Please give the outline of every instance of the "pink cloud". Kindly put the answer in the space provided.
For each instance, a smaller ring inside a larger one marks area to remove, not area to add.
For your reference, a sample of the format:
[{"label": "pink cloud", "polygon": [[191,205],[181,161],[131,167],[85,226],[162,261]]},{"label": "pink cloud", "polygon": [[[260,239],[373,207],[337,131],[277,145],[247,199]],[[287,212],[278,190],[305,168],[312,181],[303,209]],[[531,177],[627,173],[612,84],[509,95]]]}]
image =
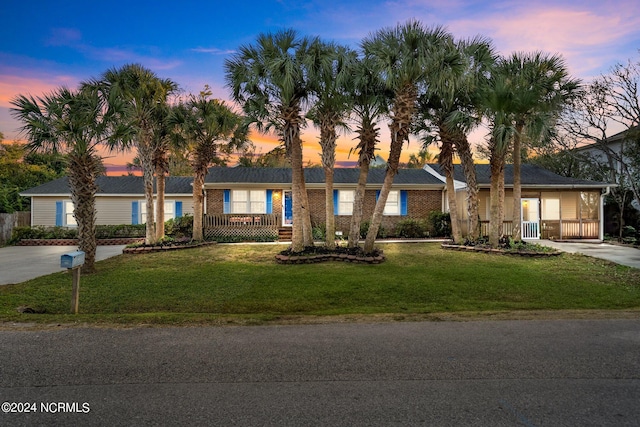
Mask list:
[{"label": "pink cloud", "polygon": [[40,96],[50,92],[61,86],[66,86],[72,88],[78,84],[79,80],[74,77],[63,75],[43,76],[43,77],[23,75],[6,75],[0,75],[0,106],[5,107],[12,107],[10,101],[19,95],[27,95]]},{"label": "pink cloud", "polygon": [[619,7],[599,10],[592,7],[588,10],[581,8],[579,4],[575,6],[557,7],[519,8],[508,14],[503,11],[491,13],[485,16],[466,20],[453,21],[448,27],[455,33],[467,35],[482,34],[490,36],[501,53],[507,55],[516,51],[532,51],[539,50],[552,53],[560,53],[566,58],[573,72],[586,77],[595,69],[614,60],[623,60],[627,58],[614,58],[615,53],[610,49],[603,49],[604,46],[614,46],[624,41],[640,27],[640,16],[634,11],[628,10],[632,5],[623,3]]}]

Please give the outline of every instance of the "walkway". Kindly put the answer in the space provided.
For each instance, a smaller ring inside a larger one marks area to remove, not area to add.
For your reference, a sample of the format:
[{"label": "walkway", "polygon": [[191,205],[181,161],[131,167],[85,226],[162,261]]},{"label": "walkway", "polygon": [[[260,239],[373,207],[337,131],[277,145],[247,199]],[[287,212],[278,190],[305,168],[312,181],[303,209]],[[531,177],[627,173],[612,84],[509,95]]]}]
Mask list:
[{"label": "walkway", "polygon": [[640,249],[629,247],[597,242],[556,242],[548,240],[540,240],[539,243],[544,246],[552,247],[564,252],[571,253],[577,253],[606,260],[623,265],[640,269]]},{"label": "walkway", "polygon": [[[57,272],[67,270],[60,267],[60,259],[63,254],[77,250],[77,246],[11,246],[0,248],[0,285],[19,283],[41,276]],[[124,245],[114,245],[112,246],[98,246],[96,254],[96,260],[99,261],[122,253]]]}]

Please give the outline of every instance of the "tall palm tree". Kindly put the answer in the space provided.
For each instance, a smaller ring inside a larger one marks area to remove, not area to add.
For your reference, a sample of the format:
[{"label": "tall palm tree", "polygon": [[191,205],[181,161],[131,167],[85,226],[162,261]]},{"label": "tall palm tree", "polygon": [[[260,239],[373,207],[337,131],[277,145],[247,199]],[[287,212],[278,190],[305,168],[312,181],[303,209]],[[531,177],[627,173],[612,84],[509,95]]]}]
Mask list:
[{"label": "tall palm tree", "polygon": [[11,101],[13,107],[10,113],[23,124],[21,129],[27,136],[29,149],[50,152],[59,152],[67,154],[67,173],[76,222],[78,227],[79,249],[85,252],[85,262],[82,272],[95,272],[96,241],[95,230],[95,195],[98,189],[95,179],[105,171],[98,150],[99,146],[105,142],[108,118],[104,116],[105,108],[96,93],[88,91],[75,91],[62,87],[43,97],[36,97],[20,95]]},{"label": "tall palm tree", "polygon": [[[176,83],[169,79],[161,79],[152,71],[138,64],[130,64],[117,69],[110,69],[103,74],[100,79],[88,82],[84,85],[100,92],[108,104],[112,115],[117,115],[122,124],[126,124],[130,130],[128,135],[111,138],[111,144],[114,149],[128,150],[135,147],[142,168],[146,206],[146,243],[152,243],[157,240],[154,217],[154,200],[153,183],[155,171],[154,159],[157,161],[160,138],[158,138],[158,110],[165,108],[170,95],[176,92],[178,87]],[[163,217],[157,220],[162,221]]]},{"label": "tall palm tree", "polygon": [[298,36],[295,30],[288,29],[272,34],[259,34],[255,45],[241,46],[236,54],[225,62],[226,81],[231,90],[233,99],[242,105],[245,114],[258,130],[265,131],[275,130],[283,142],[291,160],[292,172],[293,210],[292,252],[301,252],[305,247],[313,244],[310,215],[303,170],[301,129],[305,124],[304,114],[310,93],[305,67],[310,48],[318,40]]},{"label": "tall palm tree", "polygon": [[355,59],[355,53],[346,48],[334,44],[317,41],[312,47],[308,58],[307,67],[311,91],[314,97],[314,102],[307,115],[320,131],[320,138],[319,142],[322,152],[322,165],[325,175],[325,210],[326,214],[325,227],[325,246],[331,249],[335,248],[335,218],[334,211],[333,178],[335,163],[336,142],[338,135],[338,127],[346,128],[345,120],[350,113],[351,105],[350,98],[346,92],[345,83],[350,76],[350,62]]},{"label": "tall palm tree", "polygon": [[521,239],[521,176],[522,144],[527,135],[535,137],[552,127],[557,117],[576,93],[579,86],[579,81],[570,78],[565,62],[560,56],[536,52],[532,53],[515,53],[500,63],[496,71],[503,74],[509,78],[513,92],[513,117],[515,128],[513,136],[513,231],[512,238],[517,241]]},{"label": "tall palm tree", "polygon": [[233,147],[239,147],[246,142],[246,129],[243,125],[243,117],[235,113],[223,101],[209,98],[210,92],[203,92],[198,96],[191,96],[187,102],[176,107],[171,122],[180,128],[186,142],[186,147],[190,154],[194,177],[193,186],[193,206],[194,210],[193,229],[193,240],[203,240],[203,203],[204,199],[203,190],[204,181],[208,170],[214,160],[221,152],[226,152]]},{"label": "tall palm tree", "polygon": [[478,89],[496,60],[490,42],[482,37],[476,37],[471,39],[459,41],[451,48],[460,55],[458,66],[443,70],[449,74],[446,86],[431,85],[427,86],[425,94],[421,96],[419,104],[419,119],[418,128],[428,132],[423,140],[427,145],[431,143],[435,134],[440,143],[440,152],[438,159],[445,176],[449,208],[451,219],[453,240],[457,242],[462,239],[461,226],[458,216],[453,175],[454,168],[453,161],[455,154],[459,157],[465,174],[467,189],[468,237],[475,240],[479,235],[478,190],[474,161],[468,137],[469,132],[480,123],[481,116],[477,110],[475,98]]},{"label": "tall palm tree", "polygon": [[360,236],[360,228],[362,223],[364,199],[368,174],[371,162],[375,156],[376,146],[379,140],[379,129],[377,125],[378,120],[388,112],[388,107],[392,94],[385,87],[380,75],[374,69],[369,58],[364,57],[350,62],[350,74],[351,78],[346,80],[347,89],[353,102],[352,109],[353,117],[357,125],[356,131],[358,143],[354,150],[358,152],[359,179],[354,195],[354,201],[347,247],[352,248],[358,247]]},{"label": "tall palm tree", "polygon": [[415,113],[420,84],[429,79],[435,84],[437,68],[443,66],[450,58],[443,54],[445,43],[452,43],[452,37],[441,26],[430,29],[424,27],[417,21],[410,21],[392,28],[384,28],[364,39],[362,45],[365,55],[371,59],[373,65],[383,78],[387,88],[394,93],[391,109],[391,123],[389,124],[391,136],[389,156],[386,173],[365,241],[364,249],[365,253],[371,253],[374,248],[375,239],[381,224],[385,204],[399,166],[399,161],[403,146],[408,140]]},{"label": "tall palm tree", "polygon": [[516,133],[513,114],[514,106],[513,92],[508,77],[499,73],[493,73],[487,85],[483,87],[480,99],[482,103],[483,113],[489,123],[490,131],[488,149],[490,156],[491,185],[490,190],[490,209],[489,242],[491,246],[497,247],[503,230],[504,202],[504,170],[507,154],[511,145],[512,136]]}]

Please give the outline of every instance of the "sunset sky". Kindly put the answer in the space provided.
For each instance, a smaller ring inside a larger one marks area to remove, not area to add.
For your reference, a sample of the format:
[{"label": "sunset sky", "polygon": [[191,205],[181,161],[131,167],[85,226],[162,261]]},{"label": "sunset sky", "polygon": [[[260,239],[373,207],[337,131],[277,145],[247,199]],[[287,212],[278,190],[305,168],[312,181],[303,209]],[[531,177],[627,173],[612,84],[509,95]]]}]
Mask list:
[{"label": "sunset sky", "polygon": [[[62,85],[74,87],[82,80],[98,76],[107,69],[135,62],[149,68],[161,77],[175,80],[185,93],[197,93],[207,84],[212,87],[215,98],[230,99],[224,80],[223,62],[241,45],[253,43],[259,33],[293,28],[305,35],[318,36],[357,48],[362,38],[381,28],[392,26],[410,19],[418,19],[428,26],[443,25],[458,39],[480,34],[491,38],[499,52],[504,55],[517,51],[539,51],[562,54],[572,75],[586,81],[601,73],[606,73],[614,63],[638,59],[640,44],[640,10],[637,0],[484,1],[466,0],[433,0],[279,1],[261,0],[239,1],[154,1],[102,2],[69,0],[61,1],[32,1],[4,0],[0,6],[0,130],[7,140],[17,139],[19,125],[9,114],[10,100],[19,94],[42,95]],[[310,127],[303,134],[305,159],[319,163],[317,133]],[[338,161],[345,161],[354,142],[351,135],[345,135],[339,140]],[[255,135],[254,140],[263,154],[278,144],[274,136]],[[386,158],[388,127],[382,126],[381,155]],[[473,142],[481,142],[486,130],[480,129],[472,135]],[[105,161],[109,164],[123,164],[123,157],[111,157]],[[413,140],[405,152],[416,152],[420,144]]]}]

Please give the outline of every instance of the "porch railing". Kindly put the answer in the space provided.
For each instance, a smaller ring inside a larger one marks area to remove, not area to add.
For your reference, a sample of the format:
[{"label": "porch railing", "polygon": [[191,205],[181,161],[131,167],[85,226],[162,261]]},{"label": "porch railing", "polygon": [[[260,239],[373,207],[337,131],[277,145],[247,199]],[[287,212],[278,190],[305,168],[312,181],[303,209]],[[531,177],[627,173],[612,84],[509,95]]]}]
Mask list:
[{"label": "porch railing", "polygon": [[585,239],[599,239],[600,220],[557,220],[553,221],[547,220],[543,220],[541,223],[541,237],[548,239],[570,239],[574,238]]},{"label": "porch railing", "polygon": [[278,229],[281,224],[281,219],[280,215],[274,214],[217,214],[213,215],[203,215],[203,226],[205,238],[228,237],[257,238],[270,238],[278,236]]},{"label": "porch railing", "polygon": [[[540,237],[543,239],[599,239],[599,220],[557,220],[553,221],[545,220],[540,220]],[[512,235],[513,226],[512,221],[505,221],[503,224],[503,235]],[[489,236],[489,221],[481,221],[481,236]]]},{"label": "porch railing", "polygon": [[[502,234],[505,235],[512,235],[513,225],[512,221],[504,221],[503,224],[503,229]],[[481,226],[481,235],[485,237],[489,235],[489,221],[482,221],[480,222]]]}]

